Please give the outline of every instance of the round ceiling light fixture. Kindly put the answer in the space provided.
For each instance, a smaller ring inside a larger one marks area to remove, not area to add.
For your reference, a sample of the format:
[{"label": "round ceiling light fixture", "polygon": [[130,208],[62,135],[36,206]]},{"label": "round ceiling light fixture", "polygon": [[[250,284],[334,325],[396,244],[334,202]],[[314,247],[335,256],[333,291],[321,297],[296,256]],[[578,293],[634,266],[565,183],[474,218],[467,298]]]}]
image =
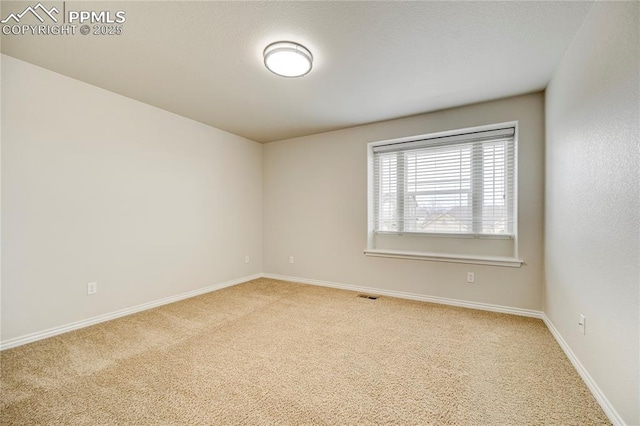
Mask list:
[{"label": "round ceiling light fixture", "polygon": [[310,51],[298,43],[286,41],[279,41],[268,45],[263,52],[265,66],[272,72],[280,76],[290,78],[301,77],[309,73],[312,69],[313,57]]}]

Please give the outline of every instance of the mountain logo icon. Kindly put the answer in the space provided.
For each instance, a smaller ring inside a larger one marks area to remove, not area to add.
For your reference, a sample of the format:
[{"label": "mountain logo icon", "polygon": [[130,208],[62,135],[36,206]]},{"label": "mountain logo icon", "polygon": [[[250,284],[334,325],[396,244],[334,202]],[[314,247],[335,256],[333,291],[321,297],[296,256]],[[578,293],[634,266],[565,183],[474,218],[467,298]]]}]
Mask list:
[{"label": "mountain logo icon", "polygon": [[29,6],[22,12],[17,14],[11,12],[5,19],[0,21],[0,23],[5,24],[12,20],[16,21],[14,23],[19,23],[22,18],[29,13],[36,17],[41,23],[45,22],[43,15],[47,16],[56,23],[58,22],[57,18],[53,15],[59,13],[59,10],[55,6],[48,10],[42,3],[38,3],[35,7]]}]

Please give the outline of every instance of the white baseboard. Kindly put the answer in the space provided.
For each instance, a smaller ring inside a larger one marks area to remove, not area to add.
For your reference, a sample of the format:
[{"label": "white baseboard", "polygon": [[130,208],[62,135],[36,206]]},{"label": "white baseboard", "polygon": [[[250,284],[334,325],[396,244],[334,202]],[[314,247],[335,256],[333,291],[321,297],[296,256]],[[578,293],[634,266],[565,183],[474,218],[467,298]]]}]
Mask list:
[{"label": "white baseboard", "polygon": [[87,319],[18,337],[0,342],[0,351],[58,335],[61,334],[107,321],[157,307],[221,289],[239,284],[255,279],[261,278],[264,275],[259,273],[217,284],[150,302],[112,312]]},{"label": "white baseboard", "polygon": [[574,353],[546,314],[543,313],[542,319],[562,349],[597,401],[607,416],[614,426],[624,426],[625,422],[612,405]]},{"label": "white baseboard", "polygon": [[497,305],[453,299],[402,292],[377,288],[352,285],[295,277],[266,273],[261,276],[267,278],[313,285],[354,291],[400,298],[468,308],[516,315],[542,319],[544,314],[540,311]]}]

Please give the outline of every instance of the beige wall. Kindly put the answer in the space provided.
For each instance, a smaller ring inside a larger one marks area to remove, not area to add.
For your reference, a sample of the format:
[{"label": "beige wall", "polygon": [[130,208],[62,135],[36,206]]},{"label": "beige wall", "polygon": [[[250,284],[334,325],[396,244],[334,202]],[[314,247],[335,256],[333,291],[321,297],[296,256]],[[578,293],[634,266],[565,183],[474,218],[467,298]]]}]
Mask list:
[{"label": "beige wall", "polygon": [[[630,425],[640,424],[639,366],[640,212],[640,113],[639,72],[640,68],[639,3],[597,2],[554,75],[546,93],[547,150],[546,155],[546,269],[545,312],[572,350],[623,420]],[[586,335],[580,334],[577,325],[580,312],[586,316]]]},{"label": "beige wall", "polygon": [[[261,217],[262,145],[63,76],[3,55],[2,63],[2,341],[245,276],[262,272]],[[98,294],[87,296],[87,282],[98,281]],[[251,257],[249,265],[244,263],[245,254]]]},{"label": "beige wall", "polygon": [[[542,275],[544,123],[543,96],[539,93],[305,137],[271,143],[264,145],[263,180],[264,270],[268,273],[433,296],[537,310],[542,308]],[[367,142],[504,122],[519,121],[519,254],[526,264],[520,268],[515,268],[367,257],[362,253],[367,244]],[[476,284],[467,284],[466,271],[475,271]],[[295,263],[289,264],[289,256],[294,256]]]}]

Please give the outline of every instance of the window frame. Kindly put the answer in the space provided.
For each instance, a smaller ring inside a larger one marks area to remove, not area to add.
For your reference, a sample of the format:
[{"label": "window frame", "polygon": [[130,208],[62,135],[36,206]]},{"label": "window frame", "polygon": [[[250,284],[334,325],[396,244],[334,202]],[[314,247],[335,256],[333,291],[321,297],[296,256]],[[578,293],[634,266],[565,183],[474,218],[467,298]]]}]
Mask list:
[{"label": "window frame", "polygon": [[[495,264],[499,266],[521,266],[522,262],[518,257],[518,140],[519,129],[517,121],[511,121],[486,125],[456,129],[400,138],[368,142],[367,147],[367,247],[365,254],[373,256],[398,257],[409,259],[422,258],[428,260],[439,260],[466,263]],[[513,207],[511,211],[513,215],[513,234],[444,233],[438,233],[403,231],[375,231],[375,204],[376,200],[374,174],[374,148],[383,145],[388,145],[415,142],[420,140],[459,136],[470,133],[481,132],[503,129],[510,127],[514,127],[513,144]],[[456,254],[448,255],[444,253],[391,250],[375,246],[375,235],[395,235],[402,237],[403,235],[428,239],[448,238],[453,239],[476,239],[487,240],[487,244],[491,244],[488,240],[499,240],[512,239],[514,247],[513,256],[503,257],[498,257],[478,255],[460,255]]]}]

